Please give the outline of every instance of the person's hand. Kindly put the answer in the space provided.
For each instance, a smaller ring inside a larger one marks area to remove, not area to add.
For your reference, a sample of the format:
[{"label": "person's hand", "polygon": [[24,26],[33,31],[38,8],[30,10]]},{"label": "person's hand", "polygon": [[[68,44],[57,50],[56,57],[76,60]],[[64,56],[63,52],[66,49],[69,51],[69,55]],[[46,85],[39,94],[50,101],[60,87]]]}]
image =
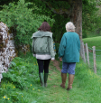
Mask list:
[{"label": "person's hand", "polygon": [[60,57],[59,60],[62,61],[62,57]]},{"label": "person's hand", "polygon": [[55,61],[53,60],[51,59],[51,61]]},{"label": "person's hand", "polygon": [[56,58],[51,58],[51,61],[54,61],[55,59]]}]

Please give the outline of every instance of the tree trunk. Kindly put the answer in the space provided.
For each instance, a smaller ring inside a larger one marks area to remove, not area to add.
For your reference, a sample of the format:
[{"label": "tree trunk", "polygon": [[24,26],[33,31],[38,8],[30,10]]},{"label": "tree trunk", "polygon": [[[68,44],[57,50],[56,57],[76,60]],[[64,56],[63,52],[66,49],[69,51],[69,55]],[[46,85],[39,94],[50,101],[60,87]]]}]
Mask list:
[{"label": "tree trunk", "polygon": [[72,9],[73,8],[71,16],[71,20],[74,24],[76,27],[76,31],[79,35],[79,36],[82,41],[82,0],[77,0],[73,1],[72,7],[73,5]]},{"label": "tree trunk", "polygon": [[[56,14],[68,16],[66,17],[70,17],[70,19],[74,24],[76,27],[76,31],[79,35],[81,42],[82,40],[82,0],[59,0],[62,1],[67,1],[71,6],[71,8],[67,10],[65,10],[62,8],[61,8],[57,10],[55,9],[51,6],[44,0],[42,0],[51,10],[52,11]],[[57,1],[58,3],[58,0]]]}]

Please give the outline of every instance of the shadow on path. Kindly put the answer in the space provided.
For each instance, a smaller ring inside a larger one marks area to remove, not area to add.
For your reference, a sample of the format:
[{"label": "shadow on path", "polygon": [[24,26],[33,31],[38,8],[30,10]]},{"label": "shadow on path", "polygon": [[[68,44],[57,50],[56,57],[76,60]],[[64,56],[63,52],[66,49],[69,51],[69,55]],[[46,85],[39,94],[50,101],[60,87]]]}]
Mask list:
[{"label": "shadow on path", "polygon": [[60,65],[59,67],[60,62],[56,60],[55,61],[54,59],[53,64],[57,69],[58,70],[61,72],[61,70]]}]

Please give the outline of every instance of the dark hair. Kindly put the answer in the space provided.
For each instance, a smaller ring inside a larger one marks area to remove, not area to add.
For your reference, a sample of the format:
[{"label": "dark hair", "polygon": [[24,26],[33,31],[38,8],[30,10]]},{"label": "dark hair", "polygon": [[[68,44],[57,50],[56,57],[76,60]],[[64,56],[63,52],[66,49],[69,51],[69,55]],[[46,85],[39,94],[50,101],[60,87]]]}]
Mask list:
[{"label": "dark hair", "polygon": [[39,26],[38,30],[47,31],[52,31],[50,29],[52,28],[50,26],[45,20],[40,27]]}]

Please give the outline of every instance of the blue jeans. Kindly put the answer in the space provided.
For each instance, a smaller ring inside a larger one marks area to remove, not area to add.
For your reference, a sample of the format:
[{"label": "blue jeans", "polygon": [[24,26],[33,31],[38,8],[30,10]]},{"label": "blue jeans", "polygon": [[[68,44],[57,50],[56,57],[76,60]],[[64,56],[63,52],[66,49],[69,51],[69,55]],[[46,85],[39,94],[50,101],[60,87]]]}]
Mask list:
[{"label": "blue jeans", "polygon": [[69,63],[63,62],[62,67],[61,73],[62,71],[62,73],[66,73],[73,74],[74,76],[75,72],[76,63]]}]

